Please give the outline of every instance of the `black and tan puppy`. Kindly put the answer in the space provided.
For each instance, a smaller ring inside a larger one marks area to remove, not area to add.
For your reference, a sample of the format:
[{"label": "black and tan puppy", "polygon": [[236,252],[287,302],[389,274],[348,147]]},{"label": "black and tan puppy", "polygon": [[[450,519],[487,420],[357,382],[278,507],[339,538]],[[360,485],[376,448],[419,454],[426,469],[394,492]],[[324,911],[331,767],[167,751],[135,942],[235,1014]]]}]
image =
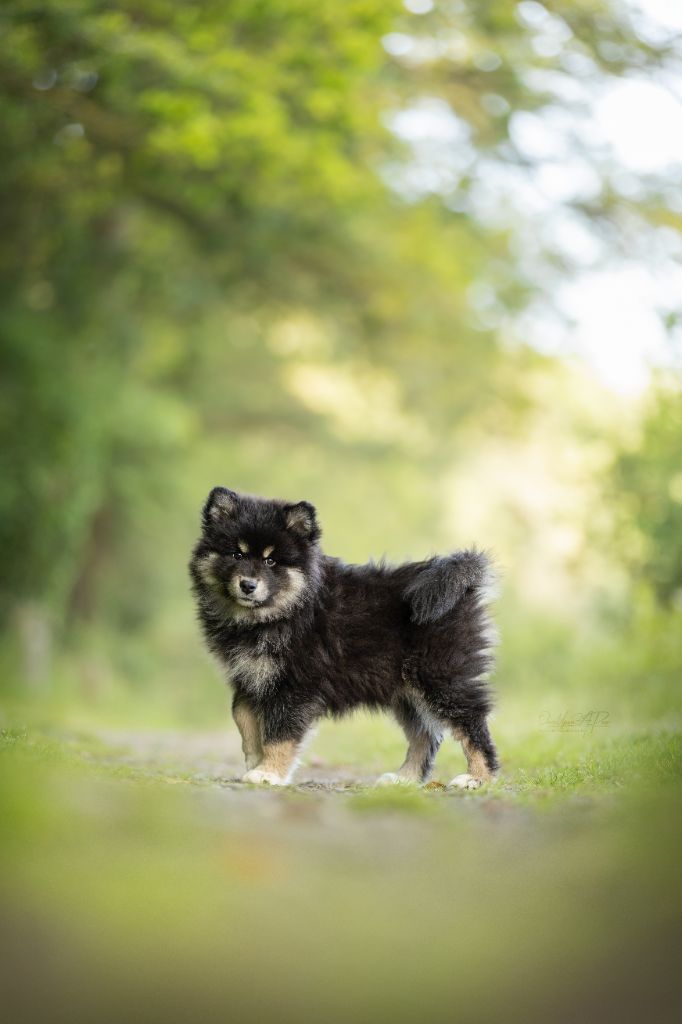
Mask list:
[{"label": "black and tan puppy", "polygon": [[486,721],[492,702],[486,679],[491,668],[494,633],[485,606],[493,575],[487,558],[476,550],[392,567],[379,564],[348,565],[321,552],[315,509],[309,503],[259,499],[214,487],[203,509],[201,537],[194,550],[190,566],[199,617],[208,646],[225,668],[234,691],[233,714],[241,734],[247,770],[243,781],[284,785],[290,781],[304,736],[321,716],[339,716],[357,707],[390,710],[404,729],[409,744],[406,759],[398,772],[381,775],[380,783],[426,781],[446,730],[462,743],[469,771],[453,779],[451,785],[474,789],[493,776],[498,764]]}]

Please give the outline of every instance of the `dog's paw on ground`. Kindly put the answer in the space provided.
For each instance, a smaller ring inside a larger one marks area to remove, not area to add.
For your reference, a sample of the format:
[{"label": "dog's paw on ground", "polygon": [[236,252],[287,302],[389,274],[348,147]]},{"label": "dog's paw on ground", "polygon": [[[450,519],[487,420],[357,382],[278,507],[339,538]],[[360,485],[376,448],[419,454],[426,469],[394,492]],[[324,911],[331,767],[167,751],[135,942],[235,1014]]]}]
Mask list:
[{"label": "dog's paw on ground", "polygon": [[453,778],[448,785],[448,788],[457,788],[471,790],[479,788],[482,784],[483,780],[475,778],[475,777],[467,773],[463,773]]},{"label": "dog's paw on ground", "polygon": [[391,772],[386,772],[379,777],[376,781],[375,786],[382,787],[396,785],[415,785],[414,781],[397,773]]},{"label": "dog's paw on ground", "polygon": [[265,783],[271,785],[281,786],[287,784],[287,780],[274,773],[254,768],[246,772],[242,777],[242,781],[246,783],[251,783],[258,784]]}]

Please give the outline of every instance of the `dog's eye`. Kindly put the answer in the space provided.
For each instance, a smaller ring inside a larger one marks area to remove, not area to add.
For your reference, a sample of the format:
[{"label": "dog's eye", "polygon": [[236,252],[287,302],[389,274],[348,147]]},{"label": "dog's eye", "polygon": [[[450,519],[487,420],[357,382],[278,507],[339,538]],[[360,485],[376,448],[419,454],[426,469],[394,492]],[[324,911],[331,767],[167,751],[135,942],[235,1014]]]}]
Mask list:
[{"label": "dog's eye", "polygon": [[233,559],[237,560],[241,560],[243,558],[243,554],[241,552],[237,551],[232,554]]},{"label": "dog's eye", "polygon": [[271,557],[268,557],[263,560],[265,565],[270,566],[272,566],[276,564],[275,560]]}]

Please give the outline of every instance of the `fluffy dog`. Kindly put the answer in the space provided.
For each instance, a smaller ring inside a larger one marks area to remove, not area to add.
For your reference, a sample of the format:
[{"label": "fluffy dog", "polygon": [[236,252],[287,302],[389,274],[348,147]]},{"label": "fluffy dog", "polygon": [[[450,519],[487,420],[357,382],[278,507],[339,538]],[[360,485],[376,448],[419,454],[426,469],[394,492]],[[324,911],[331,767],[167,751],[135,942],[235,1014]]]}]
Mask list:
[{"label": "fluffy dog", "polygon": [[486,681],[492,665],[495,636],[486,607],[493,575],[487,556],[472,550],[393,567],[382,564],[350,565],[322,553],[315,508],[309,503],[259,499],[218,486],[211,491],[202,512],[202,534],[193,552],[190,569],[199,618],[208,647],[223,665],[234,691],[233,714],[241,735],[246,764],[245,782],[284,785],[291,781],[301,744],[314,722],[323,716],[340,716],[357,707],[390,710],[404,730],[408,741],[407,757],[398,771],[381,776],[379,783],[427,781],[445,730],[461,742],[469,770],[453,779],[451,785],[472,790],[493,777],[499,765],[487,725],[492,698]]}]

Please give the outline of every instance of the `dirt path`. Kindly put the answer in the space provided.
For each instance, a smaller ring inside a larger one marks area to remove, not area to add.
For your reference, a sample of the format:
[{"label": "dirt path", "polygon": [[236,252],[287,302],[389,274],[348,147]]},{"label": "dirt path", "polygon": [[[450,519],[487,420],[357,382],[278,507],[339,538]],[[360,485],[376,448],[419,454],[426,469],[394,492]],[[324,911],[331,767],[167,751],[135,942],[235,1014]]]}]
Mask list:
[{"label": "dirt path", "polygon": [[[231,788],[246,789],[240,779],[245,771],[239,736],[233,731],[131,731],[106,728],[98,730],[93,734],[100,749],[84,750],[83,756],[100,764],[126,767],[152,777],[163,776],[168,782],[173,779],[205,785],[210,784]],[[290,790],[344,791],[372,786],[376,778],[353,765],[333,764],[314,754],[304,755],[296,774],[295,783]],[[87,747],[89,737],[73,736],[71,741]]]}]

